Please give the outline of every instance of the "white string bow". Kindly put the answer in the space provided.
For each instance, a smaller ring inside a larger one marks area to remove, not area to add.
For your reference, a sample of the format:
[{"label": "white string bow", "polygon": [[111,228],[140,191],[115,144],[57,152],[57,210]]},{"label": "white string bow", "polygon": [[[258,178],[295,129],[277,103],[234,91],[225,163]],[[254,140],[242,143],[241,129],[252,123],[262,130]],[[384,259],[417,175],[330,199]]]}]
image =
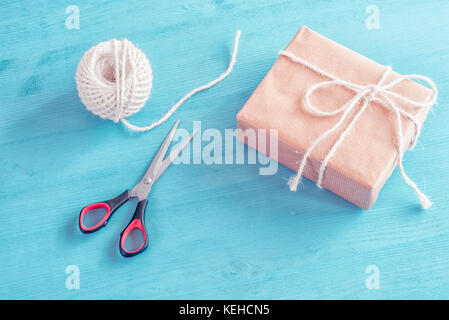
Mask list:
[{"label": "white string bow", "polygon": [[[328,163],[353,127],[372,101],[378,102],[380,106],[393,111],[396,116],[397,124],[396,128],[398,144],[397,148],[398,154],[398,164],[401,174],[405,181],[416,193],[421,203],[423,209],[428,209],[432,204],[428,198],[407,175],[403,167],[403,143],[402,124],[401,117],[407,118],[415,125],[415,132],[412,141],[411,149],[414,147],[420,134],[422,125],[416,117],[397,105],[392,98],[400,100],[413,107],[420,108],[429,108],[436,102],[438,93],[435,85],[433,81],[425,76],[412,74],[399,76],[396,80],[386,83],[385,82],[392,70],[391,66],[387,66],[381,78],[377,84],[362,85],[343,80],[309,63],[303,59],[286,51],[280,51],[279,54],[288,58],[293,62],[301,64],[323,76],[332,80],[317,83],[310,87],[305,96],[305,106],[316,115],[322,117],[334,116],[341,113],[340,118],[335,125],[320,135],[310,146],[306,151],[302,159],[296,175],[292,176],[288,183],[290,187],[291,191],[296,191],[309,157],[317,145],[331,134],[339,129],[343,124],[345,120],[354,108],[362,101],[362,105],[348,125],[342,132],[325,157],[320,166],[318,178],[316,183],[319,188],[322,188],[323,177]],[[346,87],[354,92],[355,96],[342,106],[332,111],[322,111],[311,103],[310,98],[315,91],[319,89],[338,85]],[[427,102],[420,102],[412,100],[390,90],[395,86],[406,79],[415,79],[424,81],[431,87],[432,93],[432,98]]]}]

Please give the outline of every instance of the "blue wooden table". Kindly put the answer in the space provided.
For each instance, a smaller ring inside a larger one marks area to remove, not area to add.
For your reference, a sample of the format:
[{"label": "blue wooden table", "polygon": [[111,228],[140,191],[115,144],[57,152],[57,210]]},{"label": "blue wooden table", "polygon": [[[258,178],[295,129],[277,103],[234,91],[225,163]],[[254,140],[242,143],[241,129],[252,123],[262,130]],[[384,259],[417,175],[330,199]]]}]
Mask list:
[{"label": "blue wooden table", "polygon": [[[230,299],[365,298],[449,298],[449,218],[447,185],[449,181],[448,91],[449,87],[449,5],[448,1],[284,1],[280,0],[110,1],[78,1],[3,2],[0,14],[0,298],[104,299],[133,298],[159,299],[216,298]],[[281,165],[274,176],[259,176],[259,165],[210,165],[202,164],[180,165],[170,168],[153,188],[147,218],[150,235],[150,250],[137,257],[126,260],[119,255],[117,245],[119,233],[128,221],[134,204],[126,204],[114,217],[106,229],[88,236],[81,234],[76,226],[79,209],[88,203],[109,198],[137,181],[175,119],[181,119],[181,127],[191,130],[195,120],[201,121],[202,129],[215,128],[221,131],[236,127],[235,116],[286,45],[302,24],[381,63],[392,65],[398,72],[424,74],[435,81],[440,92],[439,101],[426,122],[418,146],[404,157],[406,170],[435,204],[426,213],[419,209],[415,196],[396,170],[383,189],[377,202],[370,211],[363,211],[328,191],[318,189],[308,180],[297,194],[289,191],[286,182],[293,172]],[[178,99],[188,91],[213,79],[227,67],[235,31],[242,28],[241,44],[235,70],[219,85],[194,97],[177,111],[173,121],[145,134],[133,133],[110,121],[102,120],[87,111],[78,98],[74,76],[79,61],[87,49],[101,41],[128,38],[145,52],[152,63],[154,78],[152,95],[144,109],[130,119],[137,124],[145,125],[158,118]],[[69,5],[78,6],[80,21],[79,28],[73,28],[73,21],[66,21],[74,12]]]}]

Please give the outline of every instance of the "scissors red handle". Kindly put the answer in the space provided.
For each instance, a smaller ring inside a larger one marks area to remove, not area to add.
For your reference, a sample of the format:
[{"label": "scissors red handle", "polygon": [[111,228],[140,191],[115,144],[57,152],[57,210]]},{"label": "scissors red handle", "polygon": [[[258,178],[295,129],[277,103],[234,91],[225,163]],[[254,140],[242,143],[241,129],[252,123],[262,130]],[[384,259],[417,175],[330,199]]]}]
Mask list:
[{"label": "scissors red handle", "polygon": [[[169,132],[141,180],[130,190],[127,190],[120,195],[113,199],[88,205],[81,210],[79,218],[79,224],[80,230],[84,233],[92,233],[106,226],[113,213],[128,200],[136,197],[139,201],[134,214],[127,226],[120,234],[119,249],[122,256],[127,257],[132,257],[144,251],[148,246],[148,233],[145,224],[145,213],[148,201],[147,200],[150,191],[154,183],[180,153],[186,147],[197,132],[197,129],[185,139],[166,156],[169,147],[179,123],[179,119]],[[104,209],[106,212],[99,222],[96,222],[94,226],[89,227],[85,225],[84,221],[87,214],[95,209]],[[127,239],[136,228],[143,234],[143,241],[139,242],[137,249],[129,250],[126,247]]]},{"label": "scissors red handle", "polygon": [[[79,225],[81,232],[86,233],[84,234],[95,232],[106,226],[112,215],[117,209],[130,199],[129,189],[124,192],[115,198],[106,201],[100,202],[95,203],[88,205],[81,209],[79,217]],[[98,223],[91,227],[87,227],[84,223],[85,216],[90,212],[99,209],[105,209],[106,213]]]},{"label": "scissors red handle", "polygon": [[[121,232],[119,245],[119,249],[122,256],[127,257],[132,257],[144,251],[148,246],[148,233],[145,224],[145,212],[148,201],[146,199],[139,201],[134,214],[126,228]],[[106,226],[115,211],[120,208],[123,204],[131,198],[130,191],[127,190],[113,199],[95,203],[85,206],[81,211],[79,217],[79,226],[82,233],[92,233],[97,231]],[[139,229],[143,235],[143,240],[140,246],[134,250],[130,250],[126,249],[126,239],[134,229]],[[105,209],[106,212],[102,219],[93,226],[87,227],[84,222],[86,215],[90,212],[99,209]]]},{"label": "scissors red handle", "polygon": [[[144,200],[139,201],[134,214],[126,228],[121,232],[120,236],[120,240],[119,247],[121,255],[125,257],[132,257],[144,251],[148,246],[148,233],[145,224],[145,213],[148,200],[144,198]],[[143,238],[142,244],[138,248],[134,250],[127,250],[125,246],[126,239],[134,229],[138,229],[142,232]]]}]

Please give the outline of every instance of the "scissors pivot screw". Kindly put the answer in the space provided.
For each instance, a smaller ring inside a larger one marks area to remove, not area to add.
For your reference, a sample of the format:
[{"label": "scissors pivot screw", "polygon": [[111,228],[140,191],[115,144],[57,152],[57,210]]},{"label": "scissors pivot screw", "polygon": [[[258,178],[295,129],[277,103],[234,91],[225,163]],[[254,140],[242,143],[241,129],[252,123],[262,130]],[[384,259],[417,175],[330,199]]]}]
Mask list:
[{"label": "scissors pivot screw", "polygon": [[153,182],[153,179],[151,177],[147,177],[144,179],[144,183],[147,184],[149,184]]}]

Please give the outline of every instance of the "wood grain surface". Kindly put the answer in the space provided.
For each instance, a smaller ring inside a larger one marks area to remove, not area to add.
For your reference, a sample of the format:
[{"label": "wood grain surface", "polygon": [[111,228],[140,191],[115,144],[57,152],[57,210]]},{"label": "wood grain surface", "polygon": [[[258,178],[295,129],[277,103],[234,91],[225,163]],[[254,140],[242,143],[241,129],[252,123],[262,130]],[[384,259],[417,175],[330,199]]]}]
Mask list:
[{"label": "wood grain surface", "polygon": [[[449,1],[283,1],[279,0],[109,1],[7,1],[0,12],[0,298],[21,299],[266,299],[339,298],[343,299],[448,298],[449,294],[449,161],[448,105],[449,73]],[[258,164],[208,165],[204,164],[178,165],[169,169],[155,185],[150,196],[146,222],[150,232],[149,251],[133,259],[123,259],[118,252],[118,236],[131,216],[135,203],[129,203],[120,209],[103,231],[85,236],[78,231],[77,219],[80,208],[89,203],[110,198],[135,184],[175,119],[181,119],[181,127],[191,130],[194,120],[201,121],[202,129],[215,128],[221,131],[236,127],[235,116],[276,59],[278,51],[284,48],[302,24],[403,74],[423,74],[435,80],[440,92],[439,101],[426,121],[418,146],[405,155],[404,164],[408,173],[435,203],[429,211],[421,211],[413,193],[396,170],[385,186],[372,210],[363,211],[328,191],[318,189],[308,180],[297,193],[290,192],[286,184],[293,171],[281,166],[273,176],[260,176]],[[235,69],[223,83],[192,98],[176,112],[173,121],[145,134],[132,133],[110,121],[103,120],[86,111],[78,97],[73,76],[84,52],[101,40],[128,38],[146,53],[152,64],[154,79],[151,97],[144,109],[130,119],[136,124],[145,125],[160,117],[168,108],[188,91],[213,79],[227,68],[235,32],[239,27],[243,32]],[[74,4],[80,9],[80,29],[66,29],[66,7]],[[79,269],[80,289],[68,289],[66,268],[72,265]],[[379,9],[379,30],[365,27],[371,4]],[[372,275],[368,266],[376,266],[379,272],[379,288],[370,289],[366,282]]]}]

